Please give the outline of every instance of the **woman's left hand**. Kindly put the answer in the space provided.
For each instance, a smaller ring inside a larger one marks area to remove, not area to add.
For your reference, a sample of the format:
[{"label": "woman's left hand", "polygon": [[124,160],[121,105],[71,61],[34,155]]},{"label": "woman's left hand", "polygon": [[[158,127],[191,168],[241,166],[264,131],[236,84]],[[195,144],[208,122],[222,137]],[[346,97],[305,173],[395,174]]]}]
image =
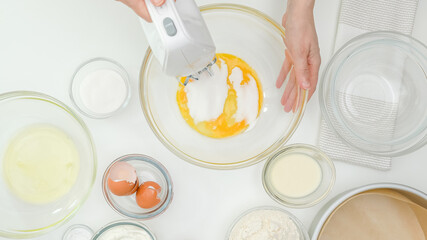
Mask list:
[{"label": "woman's left hand", "polygon": [[[318,74],[321,61],[313,14],[314,0],[289,0],[286,12],[283,17],[282,23],[285,28],[286,37],[284,41],[287,48],[285,52],[285,59],[275,85],[280,89],[289,73],[289,80],[285,88],[281,101],[285,111],[288,112],[297,108],[299,103],[297,102],[298,92],[298,86],[308,91],[308,101],[315,91],[318,79]],[[313,5],[309,5],[311,1]]]}]

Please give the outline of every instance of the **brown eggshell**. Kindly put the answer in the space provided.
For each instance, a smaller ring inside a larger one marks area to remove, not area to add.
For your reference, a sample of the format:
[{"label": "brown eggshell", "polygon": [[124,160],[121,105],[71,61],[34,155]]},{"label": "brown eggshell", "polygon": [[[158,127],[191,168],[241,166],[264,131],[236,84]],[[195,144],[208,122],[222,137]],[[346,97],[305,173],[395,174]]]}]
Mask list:
[{"label": "brown eggshell", "polygon": [[114,181],[110,178],[108,178],[108,186],[111,192],[112,193],[118,196],[127,196],[132,194],[136,192],[138,188],[139,184],[138,178],[137,180],[136,178],[136,182],[129,182],[125,180],[121,181]]},{"label": "brown eggshell", "polygon": [[152,208],[159,204],[160,203],[160,199],[157,195],[161,192],[161,188],[156,182],[148,181],[140,185],[137,191],[136,196],[136,201],[138,205],[142,208],[147,209]]}]

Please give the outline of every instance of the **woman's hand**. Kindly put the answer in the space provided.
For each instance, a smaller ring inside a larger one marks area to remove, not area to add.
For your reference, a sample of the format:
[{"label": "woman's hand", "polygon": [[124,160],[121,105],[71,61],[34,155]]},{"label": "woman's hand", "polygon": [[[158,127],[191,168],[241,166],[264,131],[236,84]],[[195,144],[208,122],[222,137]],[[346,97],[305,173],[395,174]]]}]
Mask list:
[{"label": "woman's hand", "polygon": [[[125,4],[129,7],[134,10],[136,14],[137,14],[144,19],[149,22],[151,22],[151,18],[148,11],[145,1],[146,0],[117,0]],[[151,3],[155,6],[160,6],[164,4],[165,2],[165,0],[151,0]]]},{"label": "woman's hand", "polygon": [[283,17],[282,24],[285,29],[286,37],[284,41],[287,48],[285,52],[285,60],[283,64],[276,83],[276,87],[280,89],[289,73],[289,80],[285,88],[281,101],[285,111],[288,112],[298,107],[297,98],[297,87],[308,90],[308,101],[315,91],[318,79],[318,74],[321,61],[317,35],[316,33],[313,14],[314,0],[289,0],[286,12]]}]

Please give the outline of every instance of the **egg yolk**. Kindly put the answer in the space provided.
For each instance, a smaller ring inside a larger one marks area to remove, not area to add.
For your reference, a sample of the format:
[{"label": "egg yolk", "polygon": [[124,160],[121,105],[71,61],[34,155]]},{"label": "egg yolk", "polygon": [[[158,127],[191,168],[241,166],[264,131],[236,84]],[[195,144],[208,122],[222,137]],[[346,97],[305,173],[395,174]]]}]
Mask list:
[{"label": "egg yolk", "polygon": [[[227,81],[228,91],[224,104],[222,113],[215,119],[196,122],[191,115],[188,105],[188,96],[184,85],[180,84],[176,97],[179,109],[184,119],[188,125],[201,134],[213,138],[223,138],[233,136],[242,133],[250,126],[251,122],[249,122],[245,119],[241,120],[236,120],[236,112],[238,111],[238,107],[245,103],[238,104],[238,93],[236,90],[230,77],[236,68],[240,69],[243,74],[243,78],[239,84],[243,86],[248,85],[250,81],[255,81],[258,94],[258,103],[252,111],[257,111],[257,116],[258,118],[261,108],[263,99],[262,88],[257,74],[254,69],[249,66],[244,60],[233,55],[224,53],[220,53],[215,55],[217,59],[216,64],[220,69],[224,62],[227,68],[228,76],[224,81]],[[186,77],[181,77],[181,83],[185,82]],[[191,80],[187,85],[187,86],[191,84],[196,80]],[[208,93],[206,97],[212,97]]]}]

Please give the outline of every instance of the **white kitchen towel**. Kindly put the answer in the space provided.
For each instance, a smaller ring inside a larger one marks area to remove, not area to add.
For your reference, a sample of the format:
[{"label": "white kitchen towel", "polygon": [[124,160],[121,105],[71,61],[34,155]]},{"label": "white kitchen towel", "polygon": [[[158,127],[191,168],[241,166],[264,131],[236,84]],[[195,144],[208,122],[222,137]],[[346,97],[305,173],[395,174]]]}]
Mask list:
[{"label": "white kitchen towel", "polygon": [[[418,4],[418,0],[342,0],[334,49],[336,51],[349,40],[361,34],[373,31],[395,31],[410,35],[412,32],[417,8]],[[391,157],[379,157],[364,153],[344,143],[326,123],[322,117],[321,124],[319,142],[319,147],[332,159],[382,170],[389,170],[391,167]],[[388,102],[380,101],[361,94],[357,96],[351,96],[353,101],[357,101],[367,107],[364,112],[366,118],[374,117],[379,108],[383,108],[394,111],[395,116],[398,110],[398,104],[395,102]],[[383,134],[393,134],[395,118],[387,118],[374,127],[380,129]],[[400,58],[399,63],[394,64],[403,66],[404,60]],[[401,84],[397,83],[393,88],[399,88]]]}]

